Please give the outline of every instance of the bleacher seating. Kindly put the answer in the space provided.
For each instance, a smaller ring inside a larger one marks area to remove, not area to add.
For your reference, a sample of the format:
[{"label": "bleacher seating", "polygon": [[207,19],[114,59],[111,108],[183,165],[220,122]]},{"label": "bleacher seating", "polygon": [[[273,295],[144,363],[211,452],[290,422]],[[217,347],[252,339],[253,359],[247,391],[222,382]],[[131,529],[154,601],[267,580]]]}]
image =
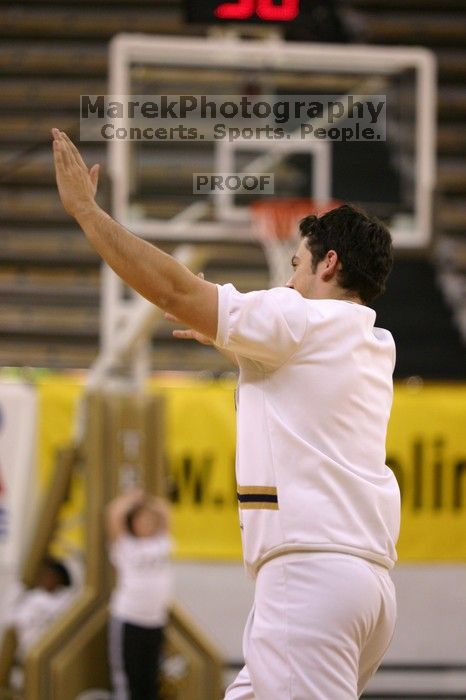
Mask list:
[{"label": "bleacher seating", "polygon": [[[54,181],[48,132],[52,126],[59,126],[77,135],[77,106],[80,93],[93,94],[106,92],[108,40],[119,31],[187,35],[204,32],[184,23],[181,0],[98,0],[0,0],[0,108],[3,116],[0,132],[0,227],[3,235],[0,256],[0,363],[14,365],[19,364],[65,367],[88,367],[98,351],[99,260],[59,203]],[[466,13],[463,0],[342,0],[343,7],[365,42],[419,44],[433,48],[438,56],[440,81],[438,149],[439,163],[438,229],[466,245],[466,142],[464,135],[466,120]],[[259,246],[248,245],[233,264],[231,255],[219,256],[205,272],[214,281],[232,277],[244,291],[266,284],[266,265]],[[206,364],[218,372],[227,367],[205,347],[190,348],[170,340],[170,327],[162,325],[157,333],[154,366],[159,369],[189,367],[202,370]],[[143,163],[141,176],[145,187],[154,191],[158,182],[164,197],[150,201],[150,208],[166,216],[178,212],[183,201],[166,195],[173,178],[189,179],[190,169],[162,170]],[[105,162],[105,147],[98,143],[86,143],[82,151],[88,162]],[[284,167],[280,177],[291,177]]]},{"label": "bleacher seating", "polygon": [[440,232],[464,235],[466,231],[466,163],[464,157],[466,146],[465,131],[466,123],[466,8],[462,0],[344,0],[344,5],[357,15],[364,40],[375,43],[422,45],[434,50],[438,60],[439,72],[439,99],[438,110],[439,120],[438,153],[439,160],[438,179],[439,192],[442,198],[437,224]]}]

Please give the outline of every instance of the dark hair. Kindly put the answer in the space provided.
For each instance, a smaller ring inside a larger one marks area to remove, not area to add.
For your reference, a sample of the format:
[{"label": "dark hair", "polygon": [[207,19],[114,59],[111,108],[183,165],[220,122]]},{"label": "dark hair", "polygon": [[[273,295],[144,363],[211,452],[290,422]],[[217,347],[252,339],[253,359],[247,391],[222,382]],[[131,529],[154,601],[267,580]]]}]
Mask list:
[{"label": "dark hair", "polygon": [[312,215],[306,217],[300,223],[300,231],[312,255],[312,269],[315,270],[319,262],[323,260],[328,251],[333,250],[337,253],[341,268],[338,274],[338,282],[341,287],[357,293],[363,303],[368,303],[384,292],[385,284],[393,264],[393,250],[390,232],[383,223],[350,205],[345,204],[319,217]]},{"label": "dark hair", "polygon": [[43,567],[53,572],[57,578],[60,584],[66,587],[71,586],[71,577],[69,571],[61,561],[50,556],[46,556],[43,561]]}]

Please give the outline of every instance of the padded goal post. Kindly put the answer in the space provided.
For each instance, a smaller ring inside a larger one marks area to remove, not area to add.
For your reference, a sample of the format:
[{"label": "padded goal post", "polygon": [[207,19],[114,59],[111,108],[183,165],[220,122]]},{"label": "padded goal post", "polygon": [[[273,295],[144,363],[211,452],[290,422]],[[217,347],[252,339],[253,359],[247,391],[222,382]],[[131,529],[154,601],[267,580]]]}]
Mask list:
[{"label": "padded goal post", "polygon": [[[107,659],[108,598],[114,582],[114,574],[109,562],[104,524],[105,506],[110,500],[130,486],[140,484],[149,493],[159,496],[166,493],[166,475],[164,469],[164,406],[162,397],[134,391],[134,385],[107,385],[103,390],[86,394],[82,433],[79,443],[59,452],[52,485],[45,494],[43,506],[22,574],[23,583],[32,585],[41,562],[53,539],[60,507],[66,499],[69,485],[75,472],[83,476],[84,501],[82,542],[84,578],[70,607],[61,614],[28,652],[24,664],[24,688],[16,695],[8,682],[15,654],[16,638],[9,633],[0,645],[0,697],[10,700],[44,700],[49,697],[64,700],[76,700],[81,694],[109,690],[110,683]],[[164,697],[180,700],[219,700],[223,682],[223,659],[214,645],[178,603],[171,606],[167,635],[167,654],[181,671],[171,675],[164,669],[165,684],[170,691]]]}]

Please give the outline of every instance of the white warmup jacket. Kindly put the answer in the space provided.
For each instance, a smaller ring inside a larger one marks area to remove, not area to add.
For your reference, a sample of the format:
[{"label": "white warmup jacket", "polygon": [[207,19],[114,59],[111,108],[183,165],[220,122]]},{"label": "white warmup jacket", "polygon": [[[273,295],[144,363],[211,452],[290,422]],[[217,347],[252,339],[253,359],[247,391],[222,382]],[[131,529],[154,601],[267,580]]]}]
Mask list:
[{"label": "white warmup jacket", "polygon": [[376,313],[366,306],[339,300],[308,300],[292,289],[284,288],[241,294],[230,284],[219,287],[219,319],[216,346],[236,353],[240,367],[237,427],[237,481],[244,556],[247,571],[254,577],[262,564],[275,556],[292,551],[321,551],[353,554],[390,568],[395,564],[400,518],[400,493],[394,474],[385,464],[385,441],[393,394],[392,376],[395,360],[395,344],[389,331],[374,327]]}]

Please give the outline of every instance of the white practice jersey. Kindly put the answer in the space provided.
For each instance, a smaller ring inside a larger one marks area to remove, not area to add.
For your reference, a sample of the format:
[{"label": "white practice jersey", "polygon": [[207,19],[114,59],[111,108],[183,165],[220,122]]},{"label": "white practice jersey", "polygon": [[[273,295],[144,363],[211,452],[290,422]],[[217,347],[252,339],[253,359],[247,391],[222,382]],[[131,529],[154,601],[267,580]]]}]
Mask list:
[{"label": "white practice jersey", "polygon": [[366,306],[339,300],[308,300],[296,291],[285,287],[242,295],[230,284],[219,287],[219,318],[216,345],[237,354],[240,370],[237,400],[237,481],[244,556],[247,570],[254,577],[262,563],[289,551],[333,551],[355,555],[391,568],[395,562],[400,520],[400,493],[394,474],[385,464],[385,442],[393,395],[392,377],[395,360],[395,344],[389,331],[374,327],[376,313]]},{"label": "white practice jersey", "polygon": [[125,534],[116,539],[110,546],[110,560],[116,569],[117,575],[116,587],[111,596],[110,609],[112,616],[133,624],[148,627],[164,626],[167,621],[169,607],[172,599],[172,577],[170,559],[171,542],[168,536],[162,535],[144,538]]},{"label": "white practice jersey", "polygon": [[23,661],[29,651],[50,628],[52,624],[71,604],[76,594],[75,588],[63,587],[54,592],[49,592],[43,589],[38,588],[25,591],[16,602],[7,616],[6,623],[15,628],[18,640],[18,658]]}]

